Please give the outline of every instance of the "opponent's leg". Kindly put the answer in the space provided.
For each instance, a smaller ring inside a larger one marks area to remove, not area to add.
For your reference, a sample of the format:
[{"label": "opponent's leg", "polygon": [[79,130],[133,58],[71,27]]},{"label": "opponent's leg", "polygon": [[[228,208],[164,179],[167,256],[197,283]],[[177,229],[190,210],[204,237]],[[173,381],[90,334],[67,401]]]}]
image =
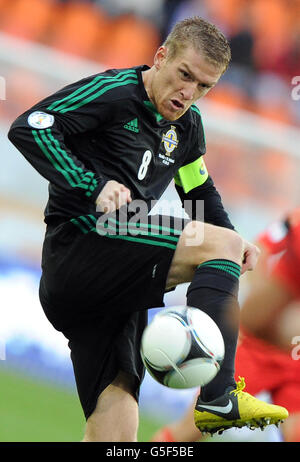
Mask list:
[{"label": "opponent's leg", "polygon": [[200,440],[201,434],[194,424],[194,410],[197,398],[193,400],[193,401],[185,413],[180,419],[170,423],[159,429],[151,439],[152,442],[195,442]]},{"label": "opponent's leg", "polygon": [[99,396],[95,410],[87,420],[85,434],[82,442],[137,442],[138,418],[138,404],[132,393],[133,387],[133,377],[123,372],[120,372],[114,380]]},{"label": "opponent's leg", "polygon": [[[241,312],[241,322],[246,331],[257,337],[267,341],[280,347],[284,345],[279,344],[280,339],[279,332],[279,316],[282,314],[294,297],[281,282],[271,275],[264,278],[263,284],[256,284],[246,298],[243,304],[243,308]],[[290,339],[294,335],[290,335],[286,347],[290,348]]]},{"label": "opponent's leg", "polygon": [[282,435],[285,442],[300,442],[300,412],[296,412],[291,414],[287,420],[282,424],[281,429]]}]

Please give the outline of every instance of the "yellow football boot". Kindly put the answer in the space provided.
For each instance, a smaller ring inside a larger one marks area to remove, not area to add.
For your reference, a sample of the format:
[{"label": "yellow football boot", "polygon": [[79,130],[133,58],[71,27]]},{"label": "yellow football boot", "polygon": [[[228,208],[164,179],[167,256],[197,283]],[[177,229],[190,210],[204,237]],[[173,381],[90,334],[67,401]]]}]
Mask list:
[{"label": "yellow football boot", "polygon": [[262,401],[243,391],[245,387],[245,382],[244,378],[239,377],[239,381],[236,388],[230,387],[225,394],[210,402],[203,402],[199,396],[194,412],[194,419],[196,427],[203,433],[207,432],[213,434],[217,432],[220,434],[225,430],[234,427],[240,428],[246,426],[251,429],[260,428],[263,430],[267,425],[273,424],[277,425],[289,416],[288,411],[283,407],[276,405],[272,405]]}]

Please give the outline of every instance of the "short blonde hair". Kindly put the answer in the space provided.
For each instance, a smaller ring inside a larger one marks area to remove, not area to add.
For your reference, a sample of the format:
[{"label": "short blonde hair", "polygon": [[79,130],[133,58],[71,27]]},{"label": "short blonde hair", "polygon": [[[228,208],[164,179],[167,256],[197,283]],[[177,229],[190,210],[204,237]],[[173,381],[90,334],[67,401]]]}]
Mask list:
[{"label": "short blonde hair", "polygon": [[175,25],[167,37],[163,45],[168,48],[168,59],[173,59],[182,51],[189,46],[192,45],[196,51],[202,53],[207,60],[218,67],[224,68],[223,73],[228,68],[231,58],[231,52],[229,44],[223,33],[214,25],[197,16],[185,19],[175,24]]}]

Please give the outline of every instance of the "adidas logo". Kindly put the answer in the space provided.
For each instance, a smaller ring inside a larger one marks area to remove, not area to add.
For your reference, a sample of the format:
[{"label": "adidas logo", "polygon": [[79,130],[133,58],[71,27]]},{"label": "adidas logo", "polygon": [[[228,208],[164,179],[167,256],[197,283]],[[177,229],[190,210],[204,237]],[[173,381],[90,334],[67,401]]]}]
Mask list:
[{"label": "adidas logo", "polygon": [[138,123],[138,119],[136,118],[135,118],[124,125],[124,128],[128,130],[132,131],[136,133],[139,133]]}]

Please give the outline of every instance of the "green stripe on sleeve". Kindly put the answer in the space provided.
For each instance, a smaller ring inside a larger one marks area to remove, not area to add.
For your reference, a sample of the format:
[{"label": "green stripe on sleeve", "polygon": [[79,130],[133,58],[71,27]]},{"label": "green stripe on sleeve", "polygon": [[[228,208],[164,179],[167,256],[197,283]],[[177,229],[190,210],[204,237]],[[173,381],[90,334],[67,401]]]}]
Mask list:
[{"label": "green stripe on sleeve", "polygon": [[175,183],[182,187],[183,187],[185,193],[187,193],[193,189],[201,185],[207,180],[208,176],[208,172],[203,159],[202,156],[190,163],[182,167],[178,171],[177,180],[175,176]]},{"label": "green stripe on sleeve", "polygon": [[[63,169],[59,164],[56,159],[52,157],[47,148],[44,144],[42,140],[39,138],[38,133],[36,130],[32,130],[33,135],[36,142],[40,148],[41,150],[47,158],[52,164],[55,168],[58,171],[63,175],[70,185],[74,187],[75,183],[66,170]],[[41,136],[43,136],[42,133]]]},{"label": "green stripe on sleeve", "polygon": [[[32,133],[36,142],[44,154],[58,172],[62,174],[71,187],[84,189],[87,196],[92,194],[97,186],[97,183],[92,172],[85,172],[75,164],[73,160],[60,146],[58,141],[52,136],[50,128],[47,130],[32,130]],[[93,184],[86,184],[91,183]]]},{"label": "green stripe on sleeve", "polygon": [[[51,129],[46,129],[46,132],[49,138],[52,142],[56,148],[56,152],[60,157],[62,165],[76,177],[77,181],[77,187],[80,187],[84,189],[88,189],[91,194],[97,186],[97,182],[94,178],[94,173],[89,171],[85,172],[82,168],[77,165],[72,158],[64,149],[62,149],[58,140],[54,138],[51,132]],[[70,167],[65,164],[64,160],[66,160]]]},{"label": "green stripe on sleeve", "polygon": [[[41,138],[44,142],[48,149],[53,155],[59,163],[64,170],[65,171],[71,176],[69,177],[73,177],[72,181],[69,181],[70,185],[75,187],[76,183],[81,183],[81,179],[76,171],[72,170],[66,163],[65,158],[61,156],[61,155],[56,148],[52,145],[50,140],[47,137],[44,130],[40,130],[40,134]],[[89,187],[85,185],[86,190]]]},{"label": "green stripe on sleeve", "polygon": [[61,99],[55,101],[46,109],[51,110],[57,110],[57,106],[67,101],[81,93],[83,91],[93,86],[97,83],[100,78],[100,76],[97,76],[91,81],[87,84],[80,87],[76,90],[65,97]]},{"label": "green stripe on sleeve", "polygon": [[[67,105],[71,104],[78,99],[82,98],[94,90],[99,84],[103,85],[108,82],[113,81],[117,81],[123,78],[127,78],[127,76],[136,77],[136,70],[129,70],[121,72],[115,76],[107,76],[99,75],[95,77],[92,81],[80,87],[76,90],[65,97],[54,102],[46,109],[58,111],[63,108],[67,107]],[[77,98],[75,101],[75,96]]]},{"label": "green stripe on sleeve", "polygon": [[60,110],[61,113],[65,113],[79,108],[86,104],[87,104],[92,101],[106,92],[110,90],[118,87],[127,85],[131,83],[136,84],[137,86],[138,82],[137,78],[133,78],[131,79],[126,80],[123,82],[116,82],[110,85],[108,85],[104,88],[88,97],[82,100],[77,104],[61,109]]}]

